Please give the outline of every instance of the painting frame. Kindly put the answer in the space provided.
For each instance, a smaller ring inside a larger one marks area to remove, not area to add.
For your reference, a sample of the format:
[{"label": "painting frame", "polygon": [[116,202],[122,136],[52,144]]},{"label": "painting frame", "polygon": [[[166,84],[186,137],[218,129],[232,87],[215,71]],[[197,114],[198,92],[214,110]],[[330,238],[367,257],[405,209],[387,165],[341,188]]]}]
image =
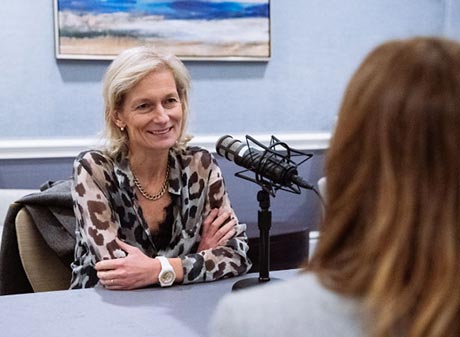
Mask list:
[{"label": "painting frame", "polygon": [[[55,57],[60,60],[112,60],[123,50],[138,45],[153,45],[165,52],[171,52],[184,61],[269,61],[271,57],[271,27],[270,0],[223,1],[215,0],[164,0],[160,4],[180,2],[183,6],[187,4],[192,5],[203,4],[216,7],[220,3],[246,4],[236,8],[248,8],[252,2],[254,13],[250,12],[246,17],[230,17],[233,13],[221,13],[222,18],[210,19],[175,19],[168,19],[154,16],[150,13],[122,12],[96,14],[84,11],[74,12],[65,8],[64,4],[73,2],[68,0],[53,0],[54,13]],[[150,29],[137,36],[137,31],[110,28],[117,24],[117,19],[120,27],[128,27],[127,22],[131,23],[136,20]],[[123,7],[123,3],[132,5],[133,1],[109,0],[124,8],[129,6]],[[189,42],[185,33],[181,35],[181,29],[193,31]],[[149,3],[155,5],[159,1],[149,0],[140,0],[139,3]],[[236,40],[238,31],[247,33],[240,40]],[[162,34],[157,34],[154,27],[162,27]],[[99,33],[104,24],[111,30],[103,30]],[[175,14],[184,17],[183,11]],[[203,17],[208,14],[204,11]],[[101,1],[100,4],[108,1]],[[115,35],[111,35],[113,30]]]}]

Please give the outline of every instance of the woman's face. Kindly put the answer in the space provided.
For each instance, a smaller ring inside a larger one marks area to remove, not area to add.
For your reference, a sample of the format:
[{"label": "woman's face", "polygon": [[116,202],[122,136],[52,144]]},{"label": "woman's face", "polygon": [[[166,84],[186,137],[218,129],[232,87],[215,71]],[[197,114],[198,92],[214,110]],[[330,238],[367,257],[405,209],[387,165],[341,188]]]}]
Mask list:
[{"label": "woman's face", "polygon": [[172,72],[166,69],[160,69],[152,72],[143,79],[126,94],[121,111],[117,111],[115,122],[118,127],[125,127],[128,137],[129,146],[130,152],[156,150],[163,150],[171,148],[179,138],[181,130],[183,110]]}]

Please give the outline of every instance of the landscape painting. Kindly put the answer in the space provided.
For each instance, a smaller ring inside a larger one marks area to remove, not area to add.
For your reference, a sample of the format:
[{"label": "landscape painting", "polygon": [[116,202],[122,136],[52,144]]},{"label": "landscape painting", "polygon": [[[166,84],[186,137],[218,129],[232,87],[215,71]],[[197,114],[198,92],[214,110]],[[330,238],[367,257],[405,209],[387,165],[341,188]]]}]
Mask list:
[{"label": "landscape painting", "polygon": [[270,0],[244,0],[240,1],[230,0],[54,0],[55,20],[55,50],[57,59],[112,59],[124,49],[140,45],[153,45],[162,51],[172,53],[184,60],[268,60],[271,54],[270,41]]}]

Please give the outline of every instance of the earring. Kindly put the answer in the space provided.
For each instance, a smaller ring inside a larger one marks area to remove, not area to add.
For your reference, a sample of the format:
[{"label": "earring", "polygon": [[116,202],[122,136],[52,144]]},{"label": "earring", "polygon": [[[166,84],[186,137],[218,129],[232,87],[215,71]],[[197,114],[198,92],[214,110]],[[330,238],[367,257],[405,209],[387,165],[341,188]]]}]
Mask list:
[{"label": "earring", "polygon": [[125,127],[120,127],[120,131],[123,132],[125,129]]}]

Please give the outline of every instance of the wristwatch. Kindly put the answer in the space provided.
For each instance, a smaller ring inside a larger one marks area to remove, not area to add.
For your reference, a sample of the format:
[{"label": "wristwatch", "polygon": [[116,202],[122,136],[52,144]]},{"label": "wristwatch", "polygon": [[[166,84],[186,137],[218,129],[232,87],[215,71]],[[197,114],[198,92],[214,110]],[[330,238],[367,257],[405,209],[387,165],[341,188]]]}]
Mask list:
[{"label": "wristwatch", "polygon": [[161,286],[162,287],[166,287],[170,286],[174,283],[176,276],[176,275],[173,268],[166,257],[162,256],[157,256],[156,259],[160,260],[161,266],[161,271],[159,274],[159,282]]}]

